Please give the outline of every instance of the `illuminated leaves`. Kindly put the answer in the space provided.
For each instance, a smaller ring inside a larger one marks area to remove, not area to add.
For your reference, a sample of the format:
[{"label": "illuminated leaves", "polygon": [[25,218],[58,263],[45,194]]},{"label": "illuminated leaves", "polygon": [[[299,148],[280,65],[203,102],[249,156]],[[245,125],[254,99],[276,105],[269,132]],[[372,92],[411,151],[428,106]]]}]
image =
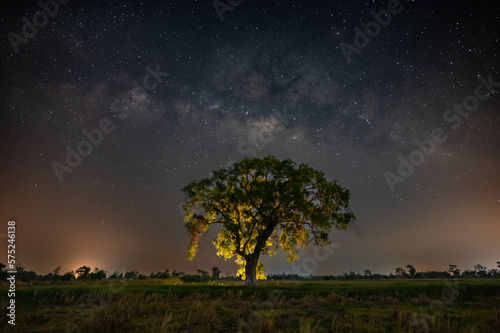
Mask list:
[{"label": "illuminated leaves", "polygon": [[335,182],[328,182],[324,177],[324,173],[316,170],[304,164],[298,166],[290,160],[281,161],[271,156],[261,158],[248,158],[236,163],[231,168],[216,170],[210,178],[192,182],[182,189],[187,199],[184,205],[186,228],[190,237],[190,244],[188,254],[190,260],[195,254],[199,239],[211,224],[222,224],[223,228],[213,242],[218,251],[217,255],[229,259],[236,255],[236,263],[240,265],[240,273],[244,275],[246,263],[255,263],[257,275],[263,276],[263,265],[257,260],[260,254],[274,255],[280,245],[290,263],[298,258],[298,246],[304,246],[311,235],[317,244],[328,245],[330,241],[328,233],[332,227],[341,230],[346,229],[354,216],[348,208],[350,193]]},{"label": "illuminated leaves", "polygon": [[[239,276],[243,279],[247,278],[246,277],[245,260],[238,256],[236,260],[235,261],[239,266],[239,268],[235,276]],[[264,271],[264,266],[260,261],[257,263],[256,272],[256,279],[261,280],[267,280],[267,278]]]}]

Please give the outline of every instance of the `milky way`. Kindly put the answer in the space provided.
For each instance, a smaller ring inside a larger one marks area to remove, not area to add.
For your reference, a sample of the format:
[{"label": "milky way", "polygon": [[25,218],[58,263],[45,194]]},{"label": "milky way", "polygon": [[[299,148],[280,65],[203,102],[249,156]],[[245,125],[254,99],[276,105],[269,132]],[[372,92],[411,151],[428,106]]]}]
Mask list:
[{"label": "milky way", "polygon": [[[313,273],[331,274],[368,269],[383,274],[412,263],[418,270],[443,269],[452,263],[465,270],[479,263],[491,268],[498,259],[500,226],[499,117],[498,5],[489,2],[481,5],[448,1],[425,3],[408,1],[366,2],[300,1],[296,3],[245,0],[234,6],[225,1],[82,2],[69,0],[43,7],[34,1],[5,5],[1,15],[4,39],[0,46],[1,72],[1,131],[0,236],[5,237],[8,219],[17,221],[17,260],[37,272],[46,273],[61,265],[64,272],[86,265],[112,270],[162,271],[166,268],[190,272],[215,266],[234,273],[235,263],[216,257],[212,232],[201,241],[201,251],[193,261],[187,261],[188,240],[179,206],[184,198],[180,188],[244,157],[274,155],[318,168],[352,192],[351,206],[357,217],[354,227],[345,232],[331,232],[337,248]],[[270,274],[291,270],[282,254],[262,260]],[[305,259],[312,249],[298,252]],[[0,261],[7,261],[3,250]]]}]

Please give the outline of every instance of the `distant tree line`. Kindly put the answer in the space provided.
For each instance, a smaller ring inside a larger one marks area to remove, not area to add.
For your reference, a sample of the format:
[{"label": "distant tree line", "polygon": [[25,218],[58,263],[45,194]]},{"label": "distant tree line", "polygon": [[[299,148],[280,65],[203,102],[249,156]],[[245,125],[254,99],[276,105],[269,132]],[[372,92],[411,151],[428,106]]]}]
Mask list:
[{"label": "distant tree line", "polygon": [[[124,273],[115,271],[109,275],[105,270],[96,267],[93,271],[90,266],[82,266],[75,270],[60,274],[60,266],[55,269],[51,272],[45,275],[38,274],[31,270],[27,270],[23,264],[18,263],[15,268],[17,272],[16,279],[26,282],[33,281],[69,281],[74,280],[81,281],[111,279],[162,279],[177,278],[184,282],[208,282],[214,280],[224,280],[228,279],[241,280],[228,272],[223,277],[221,270],[217,267],[213,267],[210,273],[202,269],[197,269],[195,274],[187,274],[181,271],[165,269],[163,272],[150,273],[150,275],[145,275],[140,273],[135,269]],[[0,262],[0,281],[5,279],[8,275],[6,266]]]},{"label": "distant tree line", "polygon": [[[399,267],[395,268],[395,273],[390,273],[385,275],[379,274],[374,274],[369,270],[365,270],[362,274],[356,273],[352,271],[338,275],[321,276],[317,275],[300,276],[296,274],[271,274],[267,276],[269,280],[343,280],[366,279],[427,279],[472,278],[500,278],[500,269],[489,269],[482,265],[478,264],[474,266],[474,270],[468,269],[462,272],[456,265],[449,265],[448,271],[419,271],[412,265],[408,265],[404,268]],[[498,268],[500,268],[500,262],[497,262]]]},{"label": "distant tree line", "polygon": [[[38,274],[31,270],[27,270],[25,266],[20,263],[16,264],[16,279],[27,282],[32,281],[68,281],[75,280],[80,281],[110,279],[165,279],[176,278],[184,282],[207,282],[217,280],[239,280],[241,279],[228,272],[223,277],[219,267],[213,267],[210,272],[201,269],[197,269],[195,274],[187,274],[181,271],[165,269],[163,272],[151,273],[148,275],[141,274],[135,269],[125,273],[116,271],[110,274],[103,270],[96,267],[93,271],[89,266],[83,266],[75,270],[61,274],[60,267],[45,275]],[[316,275],[278,274],[271,274],[267,275],[267,280],[343,280],[366,279],[430,279],[434,278],[438,279],[461,278],[500,278],[500,262],[497,262],[498,269],[490,269],[480,264],[475,265],[473,270],[469,269],[462,271],[455,265],[450,265],[447,271],[428,271],[420,272],[412,265],[408,265],[404,268],[399,267],[395,268],[395,273],[390,273],[385,275],[379,274],[373,274],[370,270],[366,270],[361,274],[352,271],[338,275]],[[7,270],[5,265],[0,262],[0,281],[7,277]]]}]

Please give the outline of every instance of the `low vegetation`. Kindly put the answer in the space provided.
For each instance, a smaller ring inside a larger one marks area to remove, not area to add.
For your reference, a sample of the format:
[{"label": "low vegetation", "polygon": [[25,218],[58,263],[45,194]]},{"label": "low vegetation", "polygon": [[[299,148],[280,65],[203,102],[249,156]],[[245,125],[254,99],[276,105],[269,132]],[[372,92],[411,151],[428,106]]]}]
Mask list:
[{"label": "low vegetation", "polygon": [[[16,294],[18,314],[14,331],[21,332],[416,332],[497,332],[500,325],[500,279],[410,279],[322,281],[261,281],[258,286],[244,286],[242,281],[183,282],[178,276],[162,279],[114,279],[56,282],[45,281],[19,282]],[[8,326],[6,316],[0,317],[0,330],[4,331]],[[7,286],[3,281],[0,286],[2,295],[6,293]],[[1,307],[6,308],[6,300],[2,299]]]}]

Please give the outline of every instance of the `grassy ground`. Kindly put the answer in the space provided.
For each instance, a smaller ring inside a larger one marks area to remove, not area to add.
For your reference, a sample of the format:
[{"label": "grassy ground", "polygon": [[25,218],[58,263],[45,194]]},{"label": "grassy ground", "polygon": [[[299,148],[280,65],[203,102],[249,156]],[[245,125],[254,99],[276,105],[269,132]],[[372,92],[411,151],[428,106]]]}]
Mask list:
[{"label": "grassy ground", "polygon": [[[291,282],[264,281],[255,287],[242,286],[242,282],[217,283],[179,284],[174,280],[150,280],[78,282],[51,284],[35,284],[32,289],[22,283],[18,283],[16,295],[16,327],[7,324],[8,319],[4,314],[0,319],[0,331],[7,332],[227,332],[497,332],[500,325],[500,279],[473,279],[468,280],[411,280]],[[4,310],[7,305],[6,283],[1,283],[1,306]]]}]

